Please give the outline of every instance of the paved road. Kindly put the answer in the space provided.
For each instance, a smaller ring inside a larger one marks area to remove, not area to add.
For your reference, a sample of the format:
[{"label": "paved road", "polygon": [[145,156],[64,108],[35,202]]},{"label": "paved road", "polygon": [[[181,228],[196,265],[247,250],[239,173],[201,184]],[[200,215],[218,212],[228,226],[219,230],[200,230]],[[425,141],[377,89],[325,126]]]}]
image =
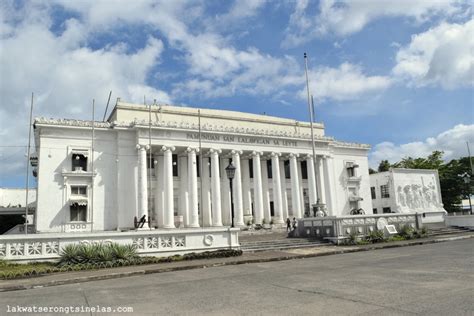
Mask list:
[{"label": "paved road", "polygon": [[[360,314],[383,315],[474,315],[474,247],[472,239],[435,244],[398,248],[278,262],[219,267],[149,275],[21,291],[0,293],[0,314],[7,314],[7,307],[12,310],[18,306],[44,306],[48,307],[73,306],[109,307],[114,308],[131,306],[137,315],[353,315]],[[108,315],[103,312],[96,315]]]}]

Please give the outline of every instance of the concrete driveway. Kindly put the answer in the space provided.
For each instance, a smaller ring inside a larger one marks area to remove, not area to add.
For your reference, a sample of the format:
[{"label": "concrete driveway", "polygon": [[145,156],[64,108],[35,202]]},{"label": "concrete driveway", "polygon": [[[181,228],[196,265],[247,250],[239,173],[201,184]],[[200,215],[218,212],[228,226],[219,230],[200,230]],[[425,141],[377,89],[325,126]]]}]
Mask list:
[{"label": "concrete driveway", "polygon": [[[70,307],[69,311],[79,308],[85,311],[87,307],[108,308],[115,316],[124,307],[133,309],[133,314],[142,315],[355,315],[360,314],[383,315],[474,315],[474,245],[471,239],[443,243],[379,250],[269,263],[252,264],[173,272],[28,290],[0,293],[0,315],[8,314],[18,307]],[[52,311],[52,315],[63,314]],[[78,313],[85,315],[96,313]]]}]

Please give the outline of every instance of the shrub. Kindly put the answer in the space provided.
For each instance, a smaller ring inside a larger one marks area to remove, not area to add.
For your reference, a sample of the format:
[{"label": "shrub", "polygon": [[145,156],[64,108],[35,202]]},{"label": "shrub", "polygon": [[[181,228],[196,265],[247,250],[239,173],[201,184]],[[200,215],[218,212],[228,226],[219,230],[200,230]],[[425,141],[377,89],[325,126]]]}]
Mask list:
[{"label": "shrub", "polygon": [[411,226],[405,225],[400,228],[400,230],[399,235],[405,239],[409,240],[414,238],[414,231],[415,231]]},{"label": "shrub", "polygon": [[369,232],[365,238],[365,240],[369,242],[370,243],[377,243],[385,241],[385,239],[384,232],[381,230],[375,230],[370,232]]},{"label": "shrub", "polygon": [[357,232],[354,231],[350,233],[349,236],[348,240],[348,244],[353,245],[357,244],[358,235]]},{"label": "shrub", "polygon": [[78,245],[74,244],[66,246],[61,250],[59,264],[57,265],[62,266],[80,264],[94,264],[99,265],[102,263],[106,263],[110,262],[119,264],[125,261],[129,261],[138,258],[138,255],[135,248],[131,245],[121,245],[113,243],[111,244],[92,244],[94,245],[86,244]]}]

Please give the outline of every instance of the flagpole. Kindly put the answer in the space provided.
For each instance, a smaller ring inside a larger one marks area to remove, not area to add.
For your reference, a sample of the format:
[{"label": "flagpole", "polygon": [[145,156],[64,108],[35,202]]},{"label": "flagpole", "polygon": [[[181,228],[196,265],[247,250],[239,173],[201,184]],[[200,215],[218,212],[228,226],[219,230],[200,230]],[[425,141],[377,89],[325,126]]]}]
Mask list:
[{"label": "flagpole", "polygon": [[472,161],[471,156],[470,150],[469,143],[467,140],[466,142],[468,153],[468,154],[471,170],[471,175],[474,175],[474,170]]},{"label": "flagpole", "polygon": [[[24,226],[25,234],[28,234],[28,215],[29,205],[28,207],[29,199],[29,170],[30,160],[31,138],[32,116],[33,109],[34,95],[32,91],[31,98],[30,112],[29,123],[28,142],[27,153],[27,162],[26,177],[26,181],[25,212],[25,221]],[[37,216],[37,214],[34,215]]]},{"label": "flagpole", "polygon": [[313,161],[313,167],[314,175],[313,173],[315,183],[315,187],[316,193],[315,191],[316,199],[316,204],[320,204],[320,200],[318,192],[318,185],[316,175],[317,165],[316,161],[315,144],[314,138],[313,115],[313,108],[315,108],[311,106],[311,103],[309,85],[308,71],[307,60],[307,56],[306,52],[304,53],[305,69],[306,82],[307,90],[307,95],[308,109],[310,118],[311,140],[312,147]]},{"label": "flagpole", "polygon": [[93,215],[94,217],[94,184],[95,180],[94,167],[94,149],[95,129],[95,99],[93,99],[92,106],[92,129],[91,150],[91,169],[92,173],[91,190],[91,232],[93,232],[94,220]]},{"label": "flagpole", "polygon": [[[150,201],[151,194],[152,188],[152,157],[151,142],[152,144],[151,137],[151,130],[152,126],[151,121],[151,107],[152,105],[150,103],[149,110],[149,160],[148,158],[149,164],[149,190],[147,190],[148,196],[148,200]],[[151,230],[151,224],[151,218],[150,211],[148,216],[149,220],[149,224],[148,225]],[[149,211],[151,210],[149,201],[147,204],[148,206]],[[154,99],[154,104],[156,104],[156,99]]]},{"label": "flagpole", "polygon": [[203,176],[203,172],[202,174],[203,166],[203,155],[202,151],[201,134],[201,122],[200,109],[198,109],[198,128],[199,144],[199,148],[200,174],[200,201],[201,221],[201,229],[204,225],[203,214],[204,213],[203,206],[203,180],[202,182]]}]

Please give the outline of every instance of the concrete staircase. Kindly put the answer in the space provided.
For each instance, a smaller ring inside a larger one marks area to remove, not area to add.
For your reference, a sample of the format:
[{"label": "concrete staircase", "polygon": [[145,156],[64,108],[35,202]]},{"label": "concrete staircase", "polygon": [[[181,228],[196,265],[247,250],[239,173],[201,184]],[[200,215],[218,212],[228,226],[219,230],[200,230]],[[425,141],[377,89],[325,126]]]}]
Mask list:
[{"label": "concrete staircase", "polygon": [[287,238],[287,233],[274,233],[270,234],[253,236],[250,235],[238,237],[240,242],[242,251],[247,252],[253,252],[275,250],[281,250],[303,248],[311,247],[322,246],[328,245],[328,243],[320,240],[303,238]]},{"label": "concrete staircase", "polygon": [[474,229],[473,228],[455,227],[445,227],[439,226],[437,227],[428,227],[428,236],[442,236],[457,235],[465,233],[474,231]]}]

